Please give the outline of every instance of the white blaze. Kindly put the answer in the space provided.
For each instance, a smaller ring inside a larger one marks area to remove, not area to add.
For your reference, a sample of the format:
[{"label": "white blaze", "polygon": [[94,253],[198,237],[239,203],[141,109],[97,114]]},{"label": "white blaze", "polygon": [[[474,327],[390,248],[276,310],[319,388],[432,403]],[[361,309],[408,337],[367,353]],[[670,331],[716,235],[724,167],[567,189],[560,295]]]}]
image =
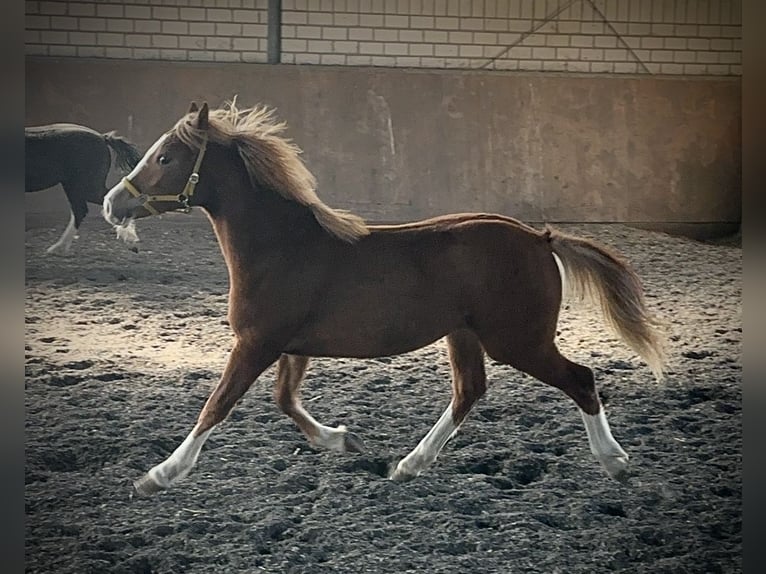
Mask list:
[{"label": "white blaze", "polygon": [[139,162],[128,175],[128,179],[131,179],[136,176],[139,171],[148,163],[149,159],[162,144],[169,136],[169,134],[165,133],[153,144]]},{"label": "white blaze", "polygon": [[[126,177],[131,180],[146,166],[149,160],[166,139],[170,135],[166,133],[161,136],[149,149],[138,163]],[[108,192],[104,198],[103,205],[103,212],[105,219],[110,223],[114,225],[115,221],[111,219],[112,207],[113,202],[116,195],[124,190],[124,187],[120,181]]]}]

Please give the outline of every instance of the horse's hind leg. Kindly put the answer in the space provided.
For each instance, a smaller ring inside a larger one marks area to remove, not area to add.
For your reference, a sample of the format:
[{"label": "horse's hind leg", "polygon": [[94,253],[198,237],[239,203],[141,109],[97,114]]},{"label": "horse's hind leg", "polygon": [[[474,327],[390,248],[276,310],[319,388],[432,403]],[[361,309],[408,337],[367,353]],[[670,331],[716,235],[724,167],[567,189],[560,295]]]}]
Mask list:
[{"label": "horse's hind leg", "polygon": [[312,445],[322,447],[341,452],[351,451],[356,452],[363,452],[363,446],[360,439],[346,430],[345,426],[341,425],[336,428],[329,427],[319,423],[302,407],[299,394],[300,386],[304,378],[309,361],[309,357],[284,354],[280,358],[277,365],[277,378],[274,394],[276,403],[284,413],[291,417]]},{"label": "horse's hind leg", "polygon": [[415,448],[397,464],[390,476],[391,480],[407,480],[416,477],[434,462],[442,448],[455,433],[475,403],[486,392],[486,378],[484,366],[484,353],[479,340],[473,332],[466,329],[453,332],[447,336],[448,351],[452,370],[452,400],[437,422]]},{"label": "horse's hind leg", "polygon": [[536,378],[561,390],[576,402],[579,409],[586,431],[591,451],[611,477],[620,480],[625,477],[629,457],[619,444],[613,437],[596,389],[592,370],[585,366],[572,362],[561,355],[553,342],[535,351],[520,353],[510,357],[503,351],[498,352],[492,344],[484,343],[488,353],[493,359],[510,365]]}]

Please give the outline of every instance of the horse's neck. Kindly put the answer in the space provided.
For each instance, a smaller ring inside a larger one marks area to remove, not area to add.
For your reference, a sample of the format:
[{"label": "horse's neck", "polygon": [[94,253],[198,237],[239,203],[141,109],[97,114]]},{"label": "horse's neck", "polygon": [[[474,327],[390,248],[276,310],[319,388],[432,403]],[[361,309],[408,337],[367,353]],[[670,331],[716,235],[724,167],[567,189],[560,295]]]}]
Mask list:
[{"label": "horse's neck", "polygon": [[301,245],[308,245],[324,232],[309,209],[296,203],[283,198],[274,193],[258,192],[238,203],[233,202],[219,207],[216,212],[210,214],[221,248],[231,274],[236,270],[245,270],[250,275],[268,272],[268,262],[273,260],[280,252],[287,253],[301,252]]}]

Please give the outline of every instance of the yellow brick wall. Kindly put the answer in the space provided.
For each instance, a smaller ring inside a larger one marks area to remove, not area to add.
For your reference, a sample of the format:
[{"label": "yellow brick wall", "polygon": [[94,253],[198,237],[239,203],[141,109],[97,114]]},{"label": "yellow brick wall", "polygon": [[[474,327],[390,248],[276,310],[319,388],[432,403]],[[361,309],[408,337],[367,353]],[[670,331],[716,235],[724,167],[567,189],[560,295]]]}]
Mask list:
[{"label": "yellow brick wall", "polygon": [[[741,76],[741,0],[708,0],[283,0],[282,29],[282,63],[299,64],[606,73]],[[65,0],[26,0],[26,53],[30,55],[194,61],[265,62],[267,46],[267,0],[145,0],[73,2]]]}]

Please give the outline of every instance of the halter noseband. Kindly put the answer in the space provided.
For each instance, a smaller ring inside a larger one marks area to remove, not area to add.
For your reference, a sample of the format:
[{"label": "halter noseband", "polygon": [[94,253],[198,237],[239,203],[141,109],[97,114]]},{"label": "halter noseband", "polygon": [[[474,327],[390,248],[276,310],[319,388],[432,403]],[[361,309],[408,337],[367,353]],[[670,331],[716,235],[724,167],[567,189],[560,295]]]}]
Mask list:
[{"label": "halter noseband", "polygon": [[153,215],[157,215],[160,213],[151,204],[152,202],[175,201],[181,204],[183,211],[188,213],[190,209],[189,201],[193,195],[196,186],[199,180],[199,171],[206,149],[209,135],[205,132],[201,143],[199,152],[192,171],[183,190],[180,194],[176,195],[169,194],[165,195],[151,195],[143,194],[126,176],[122,178],[122,183],[129,192],[140,201],[142,206]]}]

